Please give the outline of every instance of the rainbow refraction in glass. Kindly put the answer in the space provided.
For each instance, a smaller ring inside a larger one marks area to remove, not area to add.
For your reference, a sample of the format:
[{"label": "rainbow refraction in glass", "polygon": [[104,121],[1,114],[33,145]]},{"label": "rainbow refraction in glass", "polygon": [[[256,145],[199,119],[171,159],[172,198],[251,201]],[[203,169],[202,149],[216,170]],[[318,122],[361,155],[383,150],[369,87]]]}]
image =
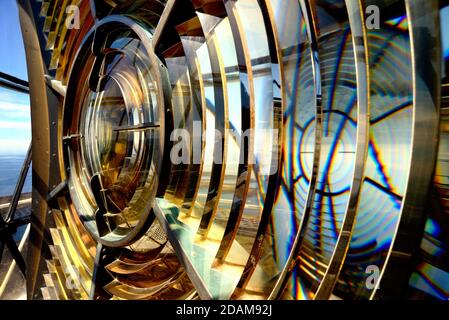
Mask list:
[{"label": "rainbow refraction in glass", "polygon": [[[341,299],[448,298],[448,282],[447,147],[447,121],[449,46],[447,19],[449,12],[446,1],[410,0],[199,0],[137,1],[117,0],[73,1],[43,1],[33,6],[39,28],[47,84],[59,98],[54,100],[60,123],[49,132],[60,168],[50,168],[68,186],[60,193],[49,240],[52,253],[42,290],[44,298],[153,299]],[[80,29],[69,29],[62,19],[68,2],[80,8]],[[81,280],[71,289],[61,285],[64,279],[78,275]]]},{"label": "rainbow refraction in glass", "polygon": [[449,300],[449,288],[447,279],[449,279],[449,267],[447,263],[449,256],[449,243],[447,237],[447,225],[449,214],[446,202],[448,177],[449,173],[447,169],[448,127],[447,111],[449,93],[447,89],[449,81],[449,45],[447,37],[449,31],[449,27],[446,22],[449,17],[449,4],[442,4],[440,10],[440,19],[442,42],[442,64],[443,72],[441,84],[442,95],[441,99],[440,140],[438,155],[432,189],[426,209],[427,220],[425,225],[424,234],[420,246],[419,255],[415,266],[415,270],[410,279],[410,284],[411,289],[410,297],[418,299],[429,298],[435,298],[443,300]]}]

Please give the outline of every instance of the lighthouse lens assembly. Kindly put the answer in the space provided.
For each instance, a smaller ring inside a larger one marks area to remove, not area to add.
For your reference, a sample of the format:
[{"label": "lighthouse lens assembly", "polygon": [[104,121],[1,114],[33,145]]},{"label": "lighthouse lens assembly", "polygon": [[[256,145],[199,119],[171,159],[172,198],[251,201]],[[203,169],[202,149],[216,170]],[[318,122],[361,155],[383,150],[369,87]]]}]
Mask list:
[{"label": "lighthouse lens assembly", "polygon": [[[285,299],[302,300],[399,298],[402,293],[425,298],[449,298],[449,291],[443,280],[447,278],[446,194],[448,173],[446,169],[448,54],[446,40],[448,1],[402,0],[243,0],[95,1],[81,0],[79,30],[58,24],[56,1],[43,1],[41,11],[47,21],[43,30],[51,56],[47,61],[53,84],[60,84],[62,120],[53,140],[58,141],[62,180],[66,180],[69,192],[64,193],[64,218],[54,218],[65,239],[53,231],[53,240],[60,251],[66,248],[80,270],[98,257],[106,257],[104,264],[111,278],[100,297],[126,299],[172,297],[211,299]],[[75,254],[70,244],[60,249],[70,235],[79,233],[88,245]],[[366,285],[370,272],[380,275]],[[92,271],[87,267],[83,277],[88,278]],[[66,256],[54,260],[67,261]]]},{"label": "lighthouse lens assembly", "polygon": [[[100,241],[113,245],[118,243],[122,245],[136,236],[146,223],[152,207],[152,203],[158,184],[158,173],[161,154],[160,134],[162,101],[160,92],[162,84],[158,82],[160,63],[151,51],[149,52],[151,37],[150,33],[131,20],[124,20],[127,24],[108,19],[96,28],[95,33],[87,38],[74,68],[85,68],[91,72],[82,72],[81,76],[75,71],[69,82],[66,119],[70,126],[66,127],[68,140],[66,151],[69,162],[70,191],[76,207],[88,229]],[[77,104],[74,109],[69,106],[72,101]]]}]

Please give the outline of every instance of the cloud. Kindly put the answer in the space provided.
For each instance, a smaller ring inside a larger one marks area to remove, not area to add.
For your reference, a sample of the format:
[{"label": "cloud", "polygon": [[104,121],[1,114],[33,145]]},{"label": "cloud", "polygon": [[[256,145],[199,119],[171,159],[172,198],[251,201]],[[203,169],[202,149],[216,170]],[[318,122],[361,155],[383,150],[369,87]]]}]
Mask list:
[{"label": "cloud", "polygon": [[0,154],[9,154],[7,155],[16,154],[23,154],[27,151],[29,146],[30,140],[26,139],[0,139]]},{"label": "cloud", "polygon": [[31,131],[31,124],[29,121],[25,122],[20,121],[4,121],[0,120],[0,130],[7,129],[11,129],[26,130]]},{"label": "cloud", "polygon": [[27,94],[19,93],[6,89],[0,88],[0,103],[4,102],[7,103],[11,103],[18,104],[26,106],[30,104],[29,99],[29,95]]},{"label": "cloud", "polygon": [[27,119],[29,122],[30,116],[30,107],[27,105],[20,104],[16,103],[6,102],[2,102],[0,99],[0,119]]}]

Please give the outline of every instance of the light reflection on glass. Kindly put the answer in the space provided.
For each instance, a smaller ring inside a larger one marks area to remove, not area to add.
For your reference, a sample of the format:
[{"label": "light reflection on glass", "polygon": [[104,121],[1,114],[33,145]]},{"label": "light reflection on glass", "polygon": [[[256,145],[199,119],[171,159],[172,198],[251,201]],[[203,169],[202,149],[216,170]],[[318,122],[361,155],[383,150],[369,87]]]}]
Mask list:
[{"label": "light reflection on glass", "polygon": [[319,34],[318,38],[323,97],[323,122],[320,164],[316,188],[311,211],[304,238],[300,248],[297,263],[292,275],[290,286],[284,293],[284,298],[312,298],[323,278],[335,248],[348,203],[354,165],[355,148],[357,124],[357,99],[354,56],[352,45],[351,33],[345,6],[343,1],[333,1],[332,5],[339,9],[332,18],[328,13],[328,9],[331,4],[326,1],[318,1],[316,6],[318,22],[317,29]]},{"label": "light reflection on glass", "polygon": [[378,30],[367,30],[370,71],[371,100],[370,141],[365,171],[365,177],[357,213],[357,218],[347,256],[336,287],[334,291],[335,295],[343,298],[347,296],[358,299],[367,298],[373,293],[366,287],[367,267],[376,266],[381,270],[385,262],[385,257],[392,243],[399,217],[407,180],[412,134],[412,105],[411,68],[409,38],[407,26],[402,15],[397,19],[392,19],[384,22],[392,28],[385,27]]},{"label": "light reflection on glass", "polygon": [[[297,2],[275,1],[266,1],[277,40],[280,47],[281,72],[278,76],[273,72],[273,80],[282,92],[279,96],[282,100],[284,108],[283,135],[283,164],[280,170],[281,177],[279,194],[274,205],[272,215],[261,250],[261,258],[246,288],[247,292],[254,292],[266,298],[273,289],[281,271],[285,268],[303,214],[305,202],[307,198],[313,158],[315,131],[315,104],[314,85],[309,44],[307,38],[304,20]],[[291,24],[287,21],[300,21],[300,24]]]},{"label": "light reflection on glass", "polygon": [[449,6],[441,3],[440,16],[442,43],[442,97],[440,113],[440,139],[434,180],[429,199],[426,209],[427,219],[423,237],[417,257],[417,262],[409,282],[411,289],[409,294],[412,299],[427,299],[430,297],[434,299],[449,300],[449,288],[447,279],[449,279],[449,243],[447,239],[447,227],[449,220],[449,213],[447,201],[448,192],[447,187],[449,183],[449,158],[447,150],[449,150],[449,137],[448,116],[449,96],[448,88],[449,78],[449,26],[447,23],[449,16]]},{"label": "light reflection on glass", "polygon": [[[148,214],[147,202],[154,190],[154,169],[152,159],[157,158],[158,135],[153,129],[159,126],[159,112],[157,108],[157,95],[158,87],[155,83],[153,71],[149,67],[149,58],[141,41],[134,34],[118,29],[111,33],[105,42],[104,61],[101,71],[104,75],[95,82],[94,78],[85,78],[85,83],[75,89],[75,96],[82,100],[79,118],[73,117],[72,130],[66,137],[70,140],[69,157],[75,164],[73,168],[77,174],[71,174],[69,179],[77,208],[88,227],[93,233],[110,241],[116,241],[125,237],[135,227],[142,222],[140,218],[142,214]],[[79,196],[82,191],[85,197]],[[89,89],[88,84],[95,87]],[[94,226],[91,221],[97,221]]]},{"label": "light reflection on glass", "polygon": [[[92,234],[111,242],[123,240],[143,221],[153,223],[151,208],[155,190],[156,161],[161,154],[158,144],[162,140],[158,127],[173,121],[174,129],[184,130],[189,135],[183,155],[190,163],[171,163],[170,170],[161,174],[169,183],[155,201],[165,220],[161,220],[173,235],[194,270],[190,276],[206,288],[212,298],[252,298],[315,299],[337,253],[343,251],[344,263],[333,291],[334,298],[370,299],[374,292],[366,287],[367,266],[384,268],[398,228],[408,181],[413,137],[413,81],[409,27],[403,0],[365,1],[362,5],[381,4],[395,9],[383,16],[380,30],[366,30],[370,106],[369,141],[364,168],[354,165],[364,124],[358,125],[364,97],[357,97],[365,83],[357,83],[357,53],[352,45],[361,38],[352,33],[345,0],[240,0],[234,1],[196,1],[189,13],[183,12],[168,22],[169,36],[161,39],[161,48],[155,48],[161,60],[151,61],[144,45],[132,31],[115,27],[103,40],[99,31],[94,36],[106,45],[81,57],[85,69],[76,73],[81,80],[74,92],[69,82],[70,102],[65,110],[73,111],[74,119],[63,134],[73,211],[77,212]],[[179,279],[186,278],[169,248],[164,249],[167,238],[155,242],[146,234],[127,247],[134,254],[145,252],[145,262],[122,254],[106,267],[115,277],[105,288],[113,297],[148,298],[163,285],[172,288]],[[444,241],[446,182],[446,126],[443,118],[439,158],[434,185],[433,197],[421,250],[423,262],[418,264],[410,282],[411,290],[438,298],[447,297],[447,286],[441,284],[446,274],[447,247]],[[47,48],[55,47],[49,64],[63,84],[68,76],[67,69],[92,22],[86,16],[87,1],[83,1],[82,13],[87,22],[78,33],[64,29],[60,36],[53,29],[49,34]],[[348,252],[340,244],[341,229],[346,220],[357,168],[364,169],[364,179]],[[65,244],[64,224],[57,220],[60,231],[51,231],[60,257],[75,250]],[[60,28],[59,9],[52,3],[44,26],[47,31],[54,25]],[[167,71],[167,89],[156,80],[161,75],[156,65]],[[133,14],[135,19],[148,8],[139,1]],[[243,136],[245,129],[254,130],[255,134],[246,146]],[[155,269],[161,272],[160,283],[147,279]],[[277,159],[276,146],[278,136],[282,146],[281,159]],[[164,124],[160,111],[172,113]],[[74,263],[81,270],[82,261],[92,263],[84,251],[85,260]],[[60,37],[68,37],[69,44],[65,50]],[[86,295],[89,275],[82,276]],[[443,38],[443,54],[447,55],[447,42]],[[177,135],[166,147],[177,145]],[[160,95],[169,96],[169,100],[162,104]],[[63,265],[67,274],[72,272],[69,265]],[[133,277],[127,277],[129,270],[137,271]],[[158,259],[167,261],[163,267]],[[94,56],[103,64],[95,63]]]},{"label": "light reflection on glass", "polygon": [[[273,150],[277,149],[276,133],[274,129],[273,88],[272,67],[270,61],[270,55],[266,33],[263,29],[264,22],[258,3],[252,0],[247,0],[227,4],[227,10],[233,20],[235,33],[240,33],[240,42],[233,38],[240,50],[240,54],[245,56],[245,60],[239,63],[241,70],[245,75],[241,75],[238,84],[241,88],[241,97],[243,108],[243,125],[247,126],[241,132],[239,137],[241,146],[239,164],[239,176],[238,187],[233,198],[232,222],[239,222],[235,224],[227,224],[226,237],[222,243],[217,258],[225,263],[244,266],[247,262],[253,246],[262,212],[268,187],[268,178],[273,169],[271,164],[278,159],[272,159]],[[253,29],[254,24],[261,27],[257,30]],[[247,159],[245,163],[245,155]]]}]

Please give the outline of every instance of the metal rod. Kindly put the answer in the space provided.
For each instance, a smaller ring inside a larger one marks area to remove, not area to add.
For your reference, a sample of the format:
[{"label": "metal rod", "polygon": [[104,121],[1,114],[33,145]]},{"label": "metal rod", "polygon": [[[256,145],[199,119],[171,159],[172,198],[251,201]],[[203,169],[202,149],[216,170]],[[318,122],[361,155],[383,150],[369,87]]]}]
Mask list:
[{"label": "metal rod", "polygon": [[155,123],[150,122],[148,123],[144,123],[136,125],[125,126],[119,127],[114,128],[113,131],[119,132],[128,131],[141,131],[150,129],[159,128],[160,126],[159,124],[155,124]]},{"label": "metal rod", "polygon": [[[10,266],[2,283],[0,287],[0,296],[1,298],[11,277],[13,272],[16,265],[16,260],[13,260],[10,265]],[[28,225],[20,242],[18,249],[20,253],[21,253],[24,247],[30,231],[30,225]]]},{"label": "metal rod", "polygon": [[29,89],[13,83],[0,78],[0,87],[3,87],[12,90],[22,93],[29,94]]},{"label": "metal rod", "polygon": [[27,88],[29,87],[29,83],[26,81],[15,77],[5,73],[1,72],[0,73],[0,78],[2,78],[8,81],[13,83]]},{"label": "metal rod", "polygon": [[[25,276],[26,270],[26,265],[22,255],[16,244],[16,243],[10,231],[9,225],[5,223],[2,216],[0,216],[0,242],[2,245],[0,249],[2,249],[2,253],[3,255],[4,246],[7,246],[13,258],[16,262],[20,270]],[[0,262],[2,258],[2,254],[0,260]]]},{"label": "metal rod", "polygon": [[160,43],[162,36],[164,30],[169,19],[174,11],[175,3],[176,5],[177,0],[168,0],[165,6],[165,8],[161,16],[158,24],[154,32],[152,41],[154,49],[157,49]]},{"label": "metal rod", "polygon": [[29,94],[29,85],[27,81],[20,79],[5,73],[1,72],[0,73],[0,86],[3,87],[23,93],[25,93]]},{"label": "metal rod", "polygon": [[10,223],[14,218],[17,207],[26,179],[31,163],[32,157],[32,143],[30,143],[25,160],[21,169],[20,176],[15,188],[8,212],[6,217],[6,223]]}]

